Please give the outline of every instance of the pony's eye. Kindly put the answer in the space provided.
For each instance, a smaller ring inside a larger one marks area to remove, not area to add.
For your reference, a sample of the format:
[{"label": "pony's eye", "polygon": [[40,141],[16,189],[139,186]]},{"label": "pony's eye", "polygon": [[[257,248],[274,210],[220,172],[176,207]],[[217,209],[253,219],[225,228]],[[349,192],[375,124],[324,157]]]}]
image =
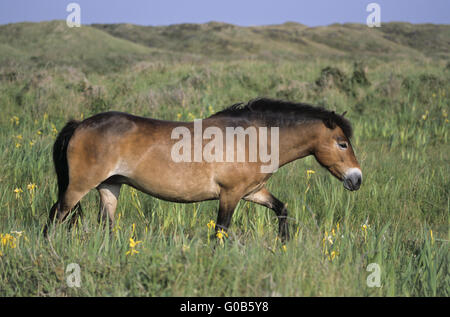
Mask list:
[{"label": "pony's eye", "polygon": [[348,146],[346,142],[341,142],[343,143],[338,143],[338,146],[342,149],[347,149]]}]

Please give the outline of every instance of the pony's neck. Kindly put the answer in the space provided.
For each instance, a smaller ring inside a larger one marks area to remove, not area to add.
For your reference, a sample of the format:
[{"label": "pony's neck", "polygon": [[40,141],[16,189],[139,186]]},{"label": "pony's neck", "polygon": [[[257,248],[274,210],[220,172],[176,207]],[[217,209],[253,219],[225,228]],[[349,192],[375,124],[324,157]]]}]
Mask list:
[{"label": "pony's neck", "polygon": [[319,121],[316,122],[311,122],[302,123],[287,127],[280,127],[280,131],[279,142],[280,146],[279,151],[279,160],[280,167],[290,162],[313,154],[320,127]]}]

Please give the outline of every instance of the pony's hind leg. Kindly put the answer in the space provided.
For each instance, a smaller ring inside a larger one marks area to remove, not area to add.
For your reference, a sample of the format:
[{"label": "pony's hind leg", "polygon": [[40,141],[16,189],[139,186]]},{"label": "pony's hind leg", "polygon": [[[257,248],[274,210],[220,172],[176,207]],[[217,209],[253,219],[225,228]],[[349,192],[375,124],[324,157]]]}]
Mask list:
[{"label": "pony's hind leg", "polygon": [[289,239],[289,233],[287,221],[288,214],[287,205],[280,201],[274,196],[264,187],[256,192],[244,197],[244,200],[250,201],[261,205],[269,208],[273,210],[278,218],[279,222],[279,235],[282,241]]},{"label": "pony's hind leg", "polygon": [[109,225],[111,230],[112,230],[117,203],[121,188],[121,184],[115,184],[101,183],[97,188],[100,195],[100,208],[98,218],[99,222],[103,222],[104,226],[109,220]]},{"label": "pony's hind leg", "polygon": [[[56,205],[56,210],[55,214],[51,220],[55,219],[59,223],[65,220],[70,212],[78,205],[80,200],[90,191],[88,190],[75,190],[75,188],[69,184],[69,185],[63,197],[62,201],[59,201]],[[77,220],[74,214],[75,219],[72,223]]]},{"label": "pony's hind leg", "polygon": [[63,222],[71,211],[77,208],[76,212],[73,216],[71,220],[71,226],[75,223],[78,218],[77,217],[81,211],[81,206],[77,206],[79,202],[89,191],[89,189],[81,190],[75,187],[70,183],[62,198],[59,199],[51,208],[47,225],[44,228],[44,235],[47,235],[49,226],[54,222],[59,223]]}]

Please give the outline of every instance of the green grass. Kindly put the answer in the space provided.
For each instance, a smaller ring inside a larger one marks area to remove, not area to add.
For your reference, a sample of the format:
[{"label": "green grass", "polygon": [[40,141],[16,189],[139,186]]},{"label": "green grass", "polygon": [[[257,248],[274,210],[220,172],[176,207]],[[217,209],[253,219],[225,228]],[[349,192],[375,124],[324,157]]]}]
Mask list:
[{"label": "green grass", "polygon": [[[370,86],[363,86],[351,80],[354,69],[354,59],[310,58],[303,60],[205,60],[201,62],[149,60],[127,66],[120,71],[83,73],[83,68],[63,66],[0,68],[0,232],[16,238],[0,247],[0,296],[358,296],[450,296],[450,277],[448,273],[449,211],[449,169],[448,118],[450,94],[446,60],[418,61],[413,57],[401,60],[372,57],[362,60]],[[98,194],[93,190],[82,201],[85,218],[70,231],[65,224],[57,227],[53,236],[48,240],[40,233],[56,196],[57,186],[50,153],[57,132],[69,118],[81,119],[104,110],[120,110],[139,115],[172,120],[204,117],[229,105],[259,96],[265,96],[313,103],[342,112],[346,110],[355,130],[353,144],[362,167],[364,180],[360,191],[349,192],[311,157],[290,164],[280,169],[269,181],[268,188],[281,200],[289,204],[292,239],[284,246],[276,239],[278,224],[272,210],[243,201],[237,207],[229,233],[230,237],[223,245],[217,242],[206,225],[217,216],[217,202],[178,204],[161,201],[127,187],[122,190],[117,213],[121,215],[112,235],[97,222]],[[346,77],[345,86],[335,85],[331,81],[321,88],[315,83],[326,66],[338,67]],[[69,288],[66,282],[66,266],[77,262],[81,269],[81,288]],[[369,263],[377,263],[381,270],[381,287],[368,287],[366,283]],[[128,256],[130,236],[141,242],[135,248],[139,253]],[[308,182],[306,172],[309,168],[316,171]],[[34,191],[27,190],[27,184],[36,184]]]}]

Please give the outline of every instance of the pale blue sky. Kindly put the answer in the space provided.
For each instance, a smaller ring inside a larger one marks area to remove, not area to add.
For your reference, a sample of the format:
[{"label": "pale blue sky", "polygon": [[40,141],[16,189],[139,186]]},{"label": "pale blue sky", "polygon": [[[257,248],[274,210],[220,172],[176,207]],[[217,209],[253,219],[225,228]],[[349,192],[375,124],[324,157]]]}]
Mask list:
[{"label": "pale blue sky", "polygon": [[368,3],[375,2],[381,6],[381,22],[399,21],[415,23],[425,23],[450,24],[450,0],[341,0],[187,0],[36,0],[0,0],[0,24],[28,21],[36,22],[59,19],[64,21],[67,17],[66,6],[73,1],[81,6],[81,24],[104,23],[129,23],[145,25],[165,25],[179,23],[202,23],[210,21],[220,21],[244,26],[253,25],[278,24],[288,21],[293,21],[313,26],[350,22],[359,23],[366,23],[366,19],[369,13],[365,11]]}]

